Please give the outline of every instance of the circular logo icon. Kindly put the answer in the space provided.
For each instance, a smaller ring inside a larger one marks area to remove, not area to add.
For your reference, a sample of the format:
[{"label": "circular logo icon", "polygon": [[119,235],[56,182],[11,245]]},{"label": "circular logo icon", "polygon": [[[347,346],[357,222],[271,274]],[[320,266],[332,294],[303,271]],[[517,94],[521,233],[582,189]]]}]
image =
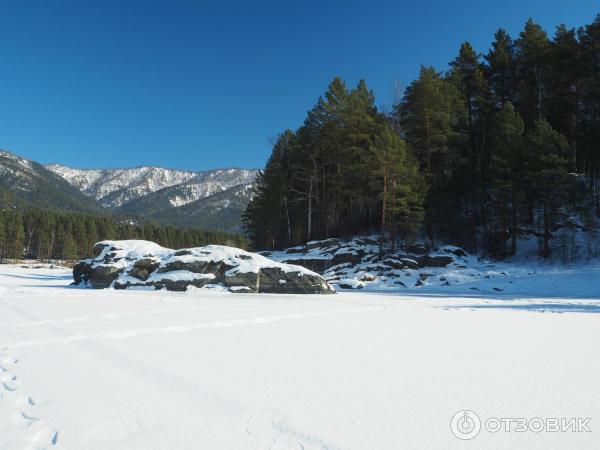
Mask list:
[{"label": "circular logo icon", "polygon": [[462,440],[469,440],[474,438],[479,434],[481,427],[481,422],[478,415],[472,411],[468,410],[462,410],[453,415],[450,425],[451,430],[455,437]]}]

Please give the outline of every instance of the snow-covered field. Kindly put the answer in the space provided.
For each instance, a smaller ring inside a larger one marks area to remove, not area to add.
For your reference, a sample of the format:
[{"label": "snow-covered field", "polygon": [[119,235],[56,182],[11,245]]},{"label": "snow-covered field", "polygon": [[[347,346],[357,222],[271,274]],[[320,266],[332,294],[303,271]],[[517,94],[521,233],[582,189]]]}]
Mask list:
[{"label": "snow-covered field", "polygon": [[[538,297],[500,296],[481,292],[450,297],[435,294],[346,292],[332,296],[254,295],[196,291],[184,293],[72,289],[70,270],[35,268],[0,265],[0,450],[29,448],[82,449],[238,449],[375,449],[600,449],[600,302],[587,288],[585,298]],[[487,418],[590,418],[591,432],[489,432],[485,428],[471,441],[458,440],[450,431],[451,416],[463,408],[476,412],[484,422]],[[576,278],[590,286],[600,286],[595,271]],[[545,281],[532,277],[530,287]]]}]

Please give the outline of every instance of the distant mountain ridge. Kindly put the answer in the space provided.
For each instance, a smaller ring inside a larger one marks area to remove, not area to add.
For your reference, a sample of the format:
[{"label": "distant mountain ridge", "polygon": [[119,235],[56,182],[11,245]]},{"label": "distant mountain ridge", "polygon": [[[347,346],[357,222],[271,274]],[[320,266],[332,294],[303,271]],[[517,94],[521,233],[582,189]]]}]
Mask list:
[{"label": "distant mountain ridge", "polygon": [[252,185],[259,171],[251,169],[232,168],[203,171],[188,171],[149,166],[120,169],[78,169],[59,164],[50,164],[45,167],[60,176],[87,196],[92,197],[102,205],[121,215],[134,215],[164,223],[187,227],[198,227],[231,231],[242,231],[241,222],[241,215],[250,199]]},{"label": "distant mountain ridge", "polygon": [[259,170],[231,168],[202,171],[189,171],[147,166],[121,169],[79,169],[60,164],[49,164],[44,166],[6,151],[0,151],[0,200],[4,199],[4,203],[29,204],[81,212],[98,212],[113,213],[122,217],[153,221],[189,228],[207,228],[242,232],[241,215],[251,197],[253,183]]},{"label": "distant mountain ridge", "polygon": [[[233,168],[204,171],[187,171],[149,166],[145,166],[122,169],[78,169],[59,164],[50,164],[45,167],[63,178],[83,193],[96,199],[104,206],[115,208],[125,207],[127,203],[158,192],[168,198],[170,206],[175,207],[184,205],[238,185],[251,184],[256,176],[257,171],[253,170]],[[163,192],[167,187],[172,189]]]},{"label": "distant mountain ridge", "polygon": [[0,208],[23,206],[52,208],[75,212],[93,212],[97,213],[102,211],[102,207],[93,199],[88,198],[64,179],[36,162],[28,160],[6,150],[0,150]]}]

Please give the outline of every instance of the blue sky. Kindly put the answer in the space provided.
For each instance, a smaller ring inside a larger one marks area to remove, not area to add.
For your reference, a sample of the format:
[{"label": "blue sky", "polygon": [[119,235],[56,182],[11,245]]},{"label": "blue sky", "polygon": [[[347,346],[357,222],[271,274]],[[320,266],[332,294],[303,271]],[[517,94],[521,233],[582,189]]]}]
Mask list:
[{"label": "blue sky", "polygon": [[362,77],[376,93],[378,105],[391,105],[395,83],[405,87],[416,75],[421,63],[445,70],[465,39],[485,54],[497,28],[504,27],[515,37],[530,15],[551,34],[560,22],[574,28],[590,22],[600,11],[598,0],[522,0],[338,1],[169,1],[30,1],[2,1],[0,20],[0,147],[41,162],[59,162],[77,167],[118,167],[152,165],[198,170],[227,166],[262,167],[270,152],[270,141],[285,128],[298,128],[307,112],[334,76],[341,76],[353,85]]}]

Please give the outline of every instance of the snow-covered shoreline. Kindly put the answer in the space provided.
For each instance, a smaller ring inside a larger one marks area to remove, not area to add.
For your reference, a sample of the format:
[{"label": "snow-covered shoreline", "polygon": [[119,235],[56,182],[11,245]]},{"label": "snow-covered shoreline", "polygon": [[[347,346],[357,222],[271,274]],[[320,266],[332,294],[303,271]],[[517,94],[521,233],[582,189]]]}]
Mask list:
[{"label": "snow-covered shoreline", "polygon": [[267,256],[277,261],[303,265],[318,271],[337,291],[360,290],[371,292],[394,292],[412,295],[468,296],[510,298],[543,296],[569,298],[600,298],[600,260],[586,260],[566,265],[552,260],[545,261],[534,258],[522,258],[511,261],[496,261],[468,253],[459,247],[443,245],[431,250],[424,243],[416,244],[409,248],[396,248],[393,252],[387,243],[383,257],[378,257],[378,242],[376,237],[365,236],[349,240],[333,239],[311,242],[304,245],[280,251],[264,252]]}]

